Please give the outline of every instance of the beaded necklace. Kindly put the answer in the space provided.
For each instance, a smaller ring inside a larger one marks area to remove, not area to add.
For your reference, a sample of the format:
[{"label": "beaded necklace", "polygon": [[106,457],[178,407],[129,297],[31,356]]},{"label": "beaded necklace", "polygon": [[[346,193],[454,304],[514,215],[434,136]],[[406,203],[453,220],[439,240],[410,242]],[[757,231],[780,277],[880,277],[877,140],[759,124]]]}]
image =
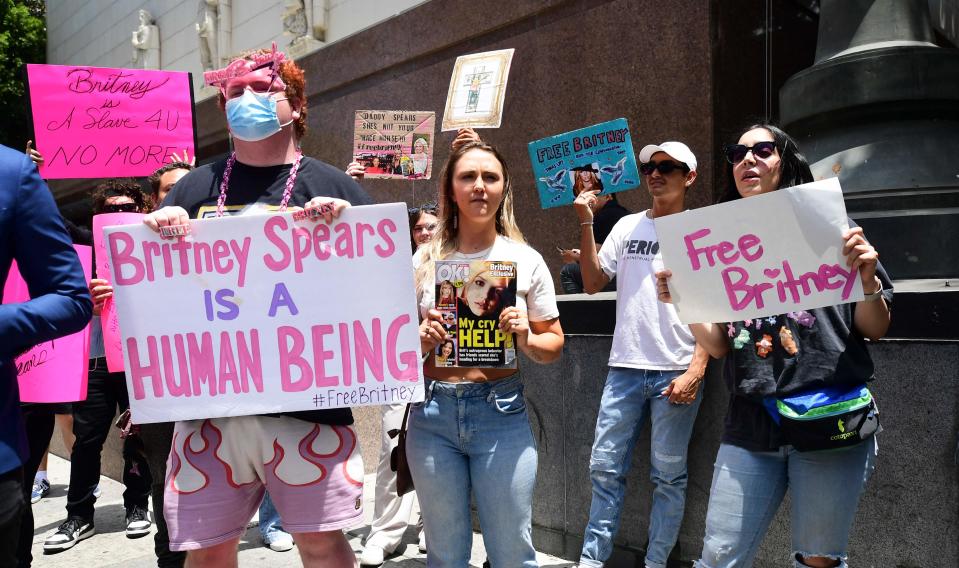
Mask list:
[{"label": "beaded necklace", "polygon": [[[236,154],[234,150],[231,154],[226,164],[218,198],[216,217],[222,217],[224,209],[229,182],[233,167],[236,160]],[[291,196],[297,174],[303,154],[301,150],[297,148],[295,159],[293,163],[287,179],[282,200],[279,207],[279,211],[285,211]]]}]

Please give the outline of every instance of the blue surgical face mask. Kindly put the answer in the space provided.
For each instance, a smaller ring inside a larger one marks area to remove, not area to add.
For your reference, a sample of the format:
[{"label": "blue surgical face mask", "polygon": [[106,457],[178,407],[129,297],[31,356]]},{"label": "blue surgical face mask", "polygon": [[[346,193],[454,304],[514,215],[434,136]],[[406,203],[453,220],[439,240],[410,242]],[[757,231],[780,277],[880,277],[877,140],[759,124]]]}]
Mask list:
[{"label": "blue surgical face mask", "polygon": [[258,94],[247,88],[241,96],[233,98],[227,101],[225,107],[228,124],[233,136],[240,140],[252,142],[263,140],[279,132],[283,126],[290,124],[292,120],[286,124],[280,124],[277,113],[277,100],[269,94]]}]

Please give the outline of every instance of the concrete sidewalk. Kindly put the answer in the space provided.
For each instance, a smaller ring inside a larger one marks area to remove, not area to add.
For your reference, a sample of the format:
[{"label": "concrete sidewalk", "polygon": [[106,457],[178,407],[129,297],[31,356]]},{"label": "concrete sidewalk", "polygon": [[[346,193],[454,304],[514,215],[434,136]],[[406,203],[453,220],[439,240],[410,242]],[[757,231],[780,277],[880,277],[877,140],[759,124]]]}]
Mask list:
[{"label": "concrete sidewalk", "polygon": [[[145,537],[132,540],[126,538],[122,497],[123,485],[111,479],[102,476],[100,486],[103,493],[97,502],[95,520],[97,534],[79,543],[72,549],[52,555],[43,555],[42,542],[65,518],[66,491],[69,478],[69,462],[50,454],[48,473],[52,487],[50,495],[34,505],[35,527],[33,553],[34,557],[33,566],[37,568],[149,568],[157,566],[153,550],[153,533]],[[260,568],[301,566],[296,549],[282,553],[273,552],[262,545],[257,527],[252,526],[240,541],[239,565]],[[382,566],[389,568],[414,568],[425,567],[425,555],[420,553],[417,548],[415,526],[407,530],[404,546]],[[352,548],[359,553],[362,549],[362,540],[368,531],[373,509],[372,497],[374,482],[372,475],[368,475],[364,484],[365,526],[347,532]],[[471,567],[480,568],[485,558],[481,535],[477,533],[474,537]],[[538,559],[542,567],[571,567],[571,562],[539,554]]]}]

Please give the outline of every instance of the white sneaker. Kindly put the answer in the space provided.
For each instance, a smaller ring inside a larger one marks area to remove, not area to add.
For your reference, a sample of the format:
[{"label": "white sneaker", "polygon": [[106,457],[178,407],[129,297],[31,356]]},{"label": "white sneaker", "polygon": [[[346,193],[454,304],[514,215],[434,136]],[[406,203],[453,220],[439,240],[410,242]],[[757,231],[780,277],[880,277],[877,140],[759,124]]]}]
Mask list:
[{"label": "white sneaker", "polygon": [[423,553],[427,553],[427,544],[426,539],[425,532],[421,530],[418,537],[418,548],[419,552]]},{"label": "white sneaker", "polygon": [[367,545],[364,549],[359,559],[361,566],[379,566],[384,563],[386,554],[383,548],[373,545]]},{"label": "white sneaker", "polygon": [[273,530],[267,538],[264,538],[264,544],[273,551],[280,552],[285,552],[291,550],[294,546],[294,542],[292,536],[284,531],[277,530]]},{"label": "white sneaker", "polygon": [[150,519],[149,512],[145,509],[138,506],[135,506],[126,513],[126,534],[127,538],[138,538],[146,535],[151,532],[152,522]]},{"label": "white sneaker", "polygon": [[31,498],[31,504],[34,504],[38,502],[44,497],[48,495],[50,491],[50,485],[48,480],[44,478],[36,479],[35,480],[32,487]]},{"label": "white sneaker", "polygon": [[77,518],[71,518],[59,525],[57,531],[45,539],[43,547],[45,551],[58,551],[70,549],[79,542],[94,535],[95,531],[94,524]]}]

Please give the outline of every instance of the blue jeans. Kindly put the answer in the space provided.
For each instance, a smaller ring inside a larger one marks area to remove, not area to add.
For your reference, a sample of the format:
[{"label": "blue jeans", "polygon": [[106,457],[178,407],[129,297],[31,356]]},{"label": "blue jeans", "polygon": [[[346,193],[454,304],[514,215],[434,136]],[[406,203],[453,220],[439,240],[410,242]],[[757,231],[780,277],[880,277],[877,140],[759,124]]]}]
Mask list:
[{"label": "blue jeans", "polygon": [[706,520],[706,531],[702,558],[696,565],[701,568],[751,567],[760,544],[788,488],[791,492],[790,522],[795,566],[804,566],[795,556],[821,556],[841,560],[840,567],[845,568],[848,537],[862,490],[874,468],[877,444],[874,437],[855,446],[835,450],[799,452],[787,445],[774,452],[755,452],[727,444],[721,444],[716,460]]},{"label": "blue jeans", "polygon": [[633,450],[646,416],[651,416],[651,439],[650,474],[654,487],[649,524],[649,541],[645,562],[650,568],[663,568],[677,539],[684,512],[687,477],[687,451],[694,423],[702,398],[702,385],[694,402],[688,405],[670,403],[661,393],[682,371],[664,371],[611,367],[606,380],[597,421],[590,463],[592,499],[579,565],[586,567],[602,567],[612,551],[614,537],[618,531],[627,475]]},{"label": "blue jeans", "polygon": [[538,458],[526,410],[522,384],[518,376],[493,382],[453,384],[427,380],[426,401],[412,405],[409,419],[406,451],[429,541],[427,568],[468,568],[471,553],[472,533],[470,506],[471,489],[476,504],[488,557],[493,568],[537,568],[531,537],[532,494],[535,482]]},{"label": "blue jeans", "polygon": [[273,537],[280,533],[284,533],[279,513],[275,507],[270,496],[269,492],[264,492],[264,496],[259,508],[259,530],[262,538],[267,545],[269,545]]}]

